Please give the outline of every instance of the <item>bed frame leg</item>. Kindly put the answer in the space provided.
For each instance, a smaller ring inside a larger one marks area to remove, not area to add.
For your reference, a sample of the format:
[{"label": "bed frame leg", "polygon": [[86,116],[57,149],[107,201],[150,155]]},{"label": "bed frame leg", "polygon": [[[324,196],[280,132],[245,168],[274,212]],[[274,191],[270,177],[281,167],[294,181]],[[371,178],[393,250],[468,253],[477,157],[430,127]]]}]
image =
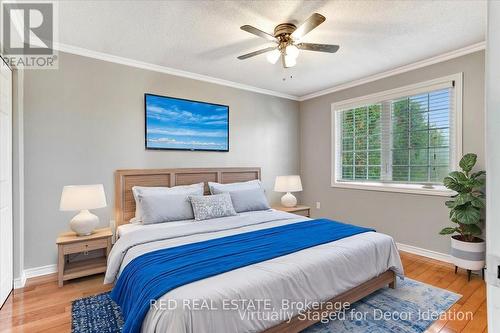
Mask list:
[{"label": "bed frame leg", "polygon": [[397,287],[397,279],[396,274],[394,274],[393,279],[389,284],[389,288],[394,289],[398,288]]}]

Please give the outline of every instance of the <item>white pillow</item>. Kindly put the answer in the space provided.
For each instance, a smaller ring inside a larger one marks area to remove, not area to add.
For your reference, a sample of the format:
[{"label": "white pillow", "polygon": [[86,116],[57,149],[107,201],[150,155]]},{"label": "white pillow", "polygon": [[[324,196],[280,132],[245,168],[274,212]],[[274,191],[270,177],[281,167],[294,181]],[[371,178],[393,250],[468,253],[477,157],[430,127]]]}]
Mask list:
[{"label": "white pillow", "polygon": [[252,181],[223,184],[214,182],[208,182],[208,184],[211,194],[217,194],[225,192],[230,192],[243,190],[256,189],[263,188],[260,180],[250,180]]},{"label": "white pillow", "polygon": [[130,223],[137,224],[142,223],[142,208],[141,203],[139,199],[139,195],[149,195],[157,193],[172,194],[185,194],[186,196],[193,195],[203,195],[204,191],[204,182],[190,185],[184,185],[172,187],[155,187],[133,186],[132,191],[136,204],[136,208],[135,217],[130,220]]}]

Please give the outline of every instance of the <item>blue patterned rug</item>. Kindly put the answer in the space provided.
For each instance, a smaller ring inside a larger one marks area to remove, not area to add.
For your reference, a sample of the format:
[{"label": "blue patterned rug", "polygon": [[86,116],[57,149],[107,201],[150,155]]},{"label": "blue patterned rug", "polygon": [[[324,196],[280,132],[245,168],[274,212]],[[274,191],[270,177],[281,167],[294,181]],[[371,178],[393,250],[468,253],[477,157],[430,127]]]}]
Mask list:
[{"label": "blue patterned rug", "polygon": [[[351,305],[347,310],[336,315],[339,320],[332,320],[322,323],[317,323],[301,333],[363,333],[367,332],[374,333],[422,333],[443,313],[459,300],[460,295],[406,278],[404,281],[399,280],[397,289],[384,288]],[[109,292],[77,300],[72,303],[72,333],[120,333],[123,325],[123,321],[119,307],[109,297]]]}]

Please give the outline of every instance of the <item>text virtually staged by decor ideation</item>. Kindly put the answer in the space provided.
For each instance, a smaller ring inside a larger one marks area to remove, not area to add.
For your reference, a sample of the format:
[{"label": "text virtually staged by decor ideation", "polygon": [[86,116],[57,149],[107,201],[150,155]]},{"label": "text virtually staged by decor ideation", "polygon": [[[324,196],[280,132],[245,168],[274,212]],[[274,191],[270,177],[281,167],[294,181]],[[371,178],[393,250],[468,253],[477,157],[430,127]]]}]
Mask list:
[{"label": "text virtually staged by decor ideation", "polygon": [[[417,311],[400,311],[398,310],[390,311],[374,308],[370,311],[360,311],[356,309],[356,305],[352,306],[349,302],[335,302],[298,301],[282,300],[280,310],[273,309],[273,301],[270,299],[263,299],[251,300],[241,299],[237,300],[231,299],[224,299],[220,307],[210,301],[197,299],[177,301],[179,300],[168,299],[170,300],[152,300],[150,306],[157,310],[174,310],[215,311],[238,311],[241,319],[246,320],[259,317],[263,318],[267,317],[267,320],[277,320],[290,322],[295,315],[299,320],[310,321],[318,321],[324,324],[328,323],[333,320],[365,320],[371,317],[374,321],[393,320],[408,320],[412,321],[425,320],[469,320],[473,319],[473,311],[460,312],[446,312],[434,311],[430,309],[417,309]],[[317,310],[321,309],[328,310],[322,313],[310,312],[306,311],[312,309]]]}]

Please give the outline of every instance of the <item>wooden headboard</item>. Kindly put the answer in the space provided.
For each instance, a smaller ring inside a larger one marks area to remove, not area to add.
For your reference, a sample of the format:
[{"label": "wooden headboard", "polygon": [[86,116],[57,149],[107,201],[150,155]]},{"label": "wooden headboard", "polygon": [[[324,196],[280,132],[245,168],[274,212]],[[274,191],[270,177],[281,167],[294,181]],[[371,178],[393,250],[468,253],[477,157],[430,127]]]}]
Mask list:
[{"label": "wooden headboard", "polygon": [[132,186],[159,186],[170,187],[180,185],[188,185],[203,182],[205,183],[205,194],[209,194],[207,182],[231,183],[259,179],[261,178],[261,169],[256,167],[254,168],[190,168],[168,169],[139,169],[117,170],[115,173],[115,224],[117,228],[120,225],[129,223],[129,220],[135,216],[135,202],[132,192]]}]

